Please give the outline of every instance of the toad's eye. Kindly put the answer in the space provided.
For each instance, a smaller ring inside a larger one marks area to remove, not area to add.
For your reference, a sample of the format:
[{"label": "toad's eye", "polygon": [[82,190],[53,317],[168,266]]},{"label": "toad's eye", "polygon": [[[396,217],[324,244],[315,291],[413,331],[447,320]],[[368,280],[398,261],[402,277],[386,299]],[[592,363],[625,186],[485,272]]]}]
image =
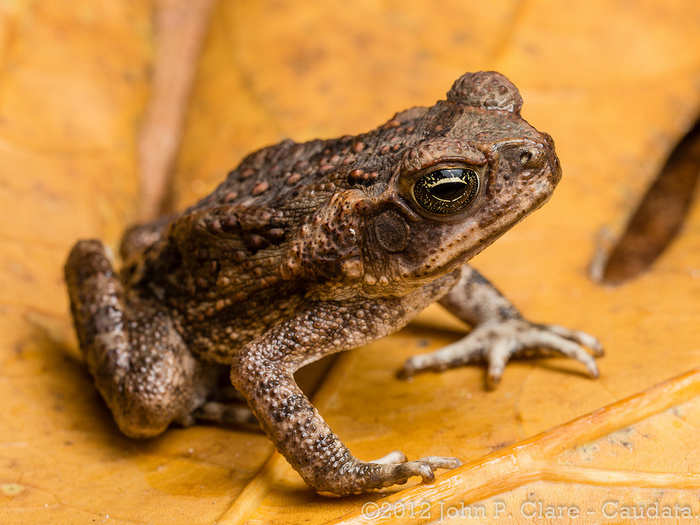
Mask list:
[{"label": "toad's eye", "polygon": [[455,167],[437,169],[426,174],[417,179],[413,187],[413,195],[417,204],[430,213],[441,215],[456,213],[466,208],[475,198],[479,189],[479,178],[475,170],[469,168]]}]

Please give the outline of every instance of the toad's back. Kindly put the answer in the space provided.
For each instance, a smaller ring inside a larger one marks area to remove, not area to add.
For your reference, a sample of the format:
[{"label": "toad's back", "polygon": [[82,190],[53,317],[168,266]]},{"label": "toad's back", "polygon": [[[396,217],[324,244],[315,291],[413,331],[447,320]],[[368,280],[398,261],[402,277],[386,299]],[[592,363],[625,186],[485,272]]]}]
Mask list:
[{"label": "toad's back", "polygon": [[244,159],[211,194],[169,221],[160,225],[161,235],[125,268],[123,274],[132,287],[155,297],[169,308],[191,350],[207,360],[228,363],[235,351],[296,310],[325,284],[337,288],[348,284],[343,266],[358,248],[351,222],[361,228],[362,217],[356,216],[349,222],[347,216],[359,213],[355,208],[348,210],[333,232],[333,218],[328,217],[328,205],[335,199],[333,210],[337,212],[338,200],[352,200],[353,192],[366,196],[383,189],[405,149],[423,137],[444,135],[446,118],[456,118],[453,109],[438,111],[427,120],[428,108],[414,108],[396,115],[381,127],[362,135],[298,143],[288,140],[253,153]]}]

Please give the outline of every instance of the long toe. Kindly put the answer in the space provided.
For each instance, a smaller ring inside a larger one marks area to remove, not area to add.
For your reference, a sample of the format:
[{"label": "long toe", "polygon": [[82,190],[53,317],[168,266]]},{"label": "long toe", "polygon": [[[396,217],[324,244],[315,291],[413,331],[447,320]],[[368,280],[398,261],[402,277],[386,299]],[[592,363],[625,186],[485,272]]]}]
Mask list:
[{"label": "long toe", "polygon": [[591,377],[595,378],[599,377],[599,373],[597,365],[594,359],[581,345],[554,333],[541,331],[534,335],[535,343],[553,350],[578,361],[585,365]]},{"label": "long toe", "polygon": [[551,325],[543,325],[543,328],[551,332],[591,349],[596,357],[600,357],[604,355],[604,348],[598,339],[591,335],[585,332],[571,329],[558,325],[549,324]]},{"label": "long toe", "polygon": [[432,469],[453,469],[462,465],[462,461],[455,457],[429,456],[421,458],[417,461],[428,463]]}]

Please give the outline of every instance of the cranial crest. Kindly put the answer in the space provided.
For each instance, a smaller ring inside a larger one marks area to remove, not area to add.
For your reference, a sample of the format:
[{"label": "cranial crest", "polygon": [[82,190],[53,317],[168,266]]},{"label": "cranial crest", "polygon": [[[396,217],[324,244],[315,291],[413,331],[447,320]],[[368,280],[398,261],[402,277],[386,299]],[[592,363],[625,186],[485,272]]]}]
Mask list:
[{"label": "cranial crest", "polygon": [[493,71],[483,71],[472,73],[467,73],[456,80],[447,94],[448,101],[464,105],[490,110],[496,110],[509,111],[519,115],[523,101],[517,88],[505,76]]}]

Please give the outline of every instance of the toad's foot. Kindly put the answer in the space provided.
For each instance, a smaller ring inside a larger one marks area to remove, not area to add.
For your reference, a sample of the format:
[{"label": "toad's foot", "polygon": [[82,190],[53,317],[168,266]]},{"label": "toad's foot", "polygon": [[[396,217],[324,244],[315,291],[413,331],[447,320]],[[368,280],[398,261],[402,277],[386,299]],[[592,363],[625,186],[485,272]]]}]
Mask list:
[{"label": "toad's foot", "polygon": [[404,453],[400,451],[393,451],[383,457],[368,463],[379,464],[383,467],[376,475],[382,478],[379,487],[385,487],[397,484],[405,484],[410,477],[415,476],[420,476],[424,482],[433,482],[435,478],[434,470],[439,469],[454,469],[463,463],[457,458],[453,457],[431,456],[427,456],[414,461],[408,461]]},{"label": "toad's foot", "polygon": [[502,321],[491,321],[480,324],[464,338],[435,352],[413,356],[406,361],[399,373],[400,377],[407,378],[418,372],[430,370],[441,371],[450,368],[473,363],[487,363],[488,367],[486,382],[489,389],[495,388],[500,381],[507,362],[513,357],[518,358],[546,357],[556,354],[561,354],[582,362],[586,367],[591,377],[597,378],[599,374],[594,358],[583,347],[589,347],[596,358],[603,355],[603,348],[596,338],[583,332],[572,330],[556,325],[545,325],[530,322],[521,318]]},{"label": "toad's foot", "polygon": [[356,460],[344,467],[346,476],[364,478],[364,482],[361,487],[335,487],[330,490],[318,490],[319,494],[333,496],[355,493],[363,493],[370,489],[378,489],[398,484],[405,484],[412,476],[420,476],[423,482],[429,483],[434,481],[435,477],[434,471],[438,469],[453,469],[463,464],[459,459],[453,457],[427,456],[414,461],[408,461],[405,454],[400,451],[393,451],[385,456],[376,460],[365,462]]}]

